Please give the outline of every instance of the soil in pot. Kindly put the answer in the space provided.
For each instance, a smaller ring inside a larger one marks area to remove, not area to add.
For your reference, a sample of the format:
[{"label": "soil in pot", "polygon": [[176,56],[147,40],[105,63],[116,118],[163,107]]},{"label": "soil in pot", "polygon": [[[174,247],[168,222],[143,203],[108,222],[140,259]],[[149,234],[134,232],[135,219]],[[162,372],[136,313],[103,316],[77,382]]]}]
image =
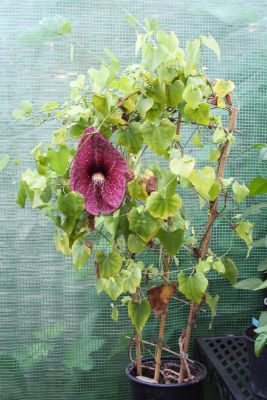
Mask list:
[{"label": "soil in pot", "polygon": [[153,383],[154,371],[154,359],[144,359],[142,362],[142,371],[144,377],[148,378],[147,381],[137,378],[135,365],[131,364],[126,370],[126,374],[131,384],[133,396],[133,400],[203,400],[203,382],[207,374],[206,368],[201,364],[197,362],[189,363],[188,362],[192,379],[188,379],[180,384],[178,383],[180,364],[180,360],[176,358],[163,358],[161,364],[160,383]]},{"label": "soil in pot", "polygon": [[256,356],[254,350],[254,345],[257,334],[254,331],[255,327],[250,327],[246,329],[244,334],[246,341],[247,348],[249,361],[250,365],[251,381],[251,386],[252,390],[258,397],[258,399],[267,399],[267,345],[258,359]]}]

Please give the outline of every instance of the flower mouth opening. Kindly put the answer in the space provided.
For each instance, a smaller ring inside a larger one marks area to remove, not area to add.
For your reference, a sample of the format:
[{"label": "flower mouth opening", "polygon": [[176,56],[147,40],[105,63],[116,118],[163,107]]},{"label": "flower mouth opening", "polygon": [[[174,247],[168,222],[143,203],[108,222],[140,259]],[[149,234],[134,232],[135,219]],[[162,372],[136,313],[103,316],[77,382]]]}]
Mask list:
[{"label": "flower mouth opening", "polygon": [[91,177],[93,183],[96,184],[102,184],[105,182],[106,178],[106,172],[105,168],[101,167],[93,167],[95,168],[91,168],[89,172],[89,176]]}]

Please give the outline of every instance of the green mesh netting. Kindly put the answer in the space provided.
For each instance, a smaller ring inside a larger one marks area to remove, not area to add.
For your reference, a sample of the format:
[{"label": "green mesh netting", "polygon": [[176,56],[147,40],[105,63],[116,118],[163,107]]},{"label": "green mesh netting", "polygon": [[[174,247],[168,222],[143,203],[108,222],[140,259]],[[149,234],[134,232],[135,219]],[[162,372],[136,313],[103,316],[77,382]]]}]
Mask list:
[{"label": "green mesh netting", "polygon": [[[128,9],[142,20],[145,16],[158,19],[163,28],[176,31],[182,43],[201,34],[212,34],[220,42],[223,60],[219,64],[211,53],[207,52],[206,58],[211,76],[232,79],[236,84],[241,110],[237,126],[242,130],[232,151],[228,168],[231,174],[248,182],[251,176],[263,174],[264,164],[258,161],[256,152],[241,154],[249,145],[266,141],[267,124],[265,114],[267,103],[266,67],[267,63],[266,1],[197,0],[139,0],[135,1],[87,0],[2,0],[0,7],[1,57],[0,61],[1,131],[1,153],[8,152],[12,160],[21,159],[20,167],[11,164],[0,176],[0,221],[1,225],[0,248],[1,265],[0,286],[1,305],[0,334],[0,399],[5,400],[75,400],[122,400],[131,399],[123,370],[129,360],[124,341],[119,338],[131,332],[126,315],[122,314],[119,323],[111,322],[109,301],[103,296],[99,297],[95,294],[93,269],[90,264],[79,273],[73,272],[70,261],[54,250],[52,225],[38,213],[28,208],[21,210],[15,205],[16,183],[21,172],[32,163],[30,151],[35,143],[49,140],[53,124],[37,127],[30,123],[11,124],[11,111],[24,99],[32,100],[36,109],[46,101],[61,101],[68,97],[68,83],[78,72],[86,73],[88,67],[98,65],[104,49],[108,46],[125,64],[133,61],[132,57],[135,35],[125,22],[125,13],[120,6]],[[199,319],[197,335],[233,334],[241,331],[261,308],[261,296],[223,287],[221,282],[214,277],[213,292],[219,294],[222,299],[212,331],[207,330],[211,316],[207,313]],[[20,47],[17,42],[18,33],[30,26],[35,26],[43,17],[62,14],[72,21],[74,28],[72,38],[33,48]],[[249,259],[245,259],[246,249],[239,239],[234,239],[237,246],[230,254],[236,260],[240,278],[252,275],[263,254],[265,249],[255,249]],[[168,325],[166,339],[176,350],[179,330],[185,323],[186,309],[173,304],[171,308],[173,323]],[[213,247],[220,254],[229,247],[231,238],[226,223],[215,228]],[[147,327],[145,334],[155,340],[157,320]],[[261,221],[255,232],[255,238],[264,236],[264,216],[260,215]],[[197,209],[188,201],[187,207],[194,215],[196,222],[199,218]],[[206,399],[216,399],[212,388],[207,387]],[[70,43],[74,43],[74,61],[70,61]],[[156,262],[157,254],[147,256],[146,262]],[[101,352],[94,351],[101,346]]]}]

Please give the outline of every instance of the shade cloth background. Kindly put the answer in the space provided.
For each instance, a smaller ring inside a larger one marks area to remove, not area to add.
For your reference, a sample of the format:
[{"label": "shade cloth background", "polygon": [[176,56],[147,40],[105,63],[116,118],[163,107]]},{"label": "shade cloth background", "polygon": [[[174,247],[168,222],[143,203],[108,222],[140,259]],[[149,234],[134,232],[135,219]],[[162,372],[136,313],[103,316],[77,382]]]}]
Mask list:
[{"label": "shade cloth background", "polygon": [[[54,250],[53,227],[44,217],[29,208],[21,210],[14,204],[19,174],[32,163],[30,152],[35,143],[49,141],[53,123],[37,127],[31,122],[12,124],[11,111],[23,100],[32,100],[36,111],[43,102],[62,101],[67,98],[69,91],[68,82],[79,73],[86,73],[88,67],[98,66],[105,48],[110,48],[120,59],[123,65],[133,61],[134,32],[125,21],[126,9],[133,13],[142,21],[144,17],[157,18],[162,27],[176,32],[182,43],[201,34],[212,34],[219,42],[222,52],[222,60],[219,64],[211,52],[206,53],[206,62],[211,76],[231,79],[235,82],[241,110],[238,125],[241,131],[231,155],[228,172],[248,183],[252,176],[264,174],[265,165],[258,161],[257,151],[242,153],[250,144],[266,142],[267,125],[266,120],[267,93],[266,72],[267,60],[266,1],[223,1],[148,0],[144,1],[72,0],[2,0],[0,6],[0,93],[1,115],[0,153],[9,152],[12,161],[21,160],[20,167],[12,163],[0,175],[0,257],[1,261],[0,286],[1,312],[0,325],[0,398],[4,400],[75,400],[124,400],[130,398],[123,371],[128,359],[124,341],[119,337],[131,332],[124,312],[118,324],[111,321],[109,304],[105,296],[98,297],[95,292],[93,268],[90,264],[79,273],[73,272],[70,262]],[[197,335],[239,334],[261,307],[261,295],[235,291],[228,285],[222,287],[222,281],[214,276],[213,283],[214,293],[219,293],[222,299],[211,331],[207,330],[211,316],[207,313],[199,319]],[[36,26],[41,19],[56,14],[63,15],[72,21],[73,32],[70,38],[33,48],[19,46],[17,35],[28,27]],[[246,249],[239,239],[235,239],[236,248],[229,253],[236,260],[240,278],[252,275],[267,249],[255,249],[250,258],[245,259]],[[176,350],[179,330],[185,324],[186,310],[177,308],[177,304],[172,304],[171,309],[173,320],[168,326],[166,339]],[[229,246],[229,231],[226,223],[215,229],[214,247],[221,255]],[[266,221],[261,214],[255,233],[256,238],[262,237],[266,231]],[[92,337],[101,341],[102,349],[96,353],[89,343]],[[147,336],[154,340],[157,321],[147,327]],[[212,385],[207,384],[206,399],[215,399]],[[74,61],[70,60],[70,43],[74,44]],[[195,208],[192,212],[197,223],[201,218]],[[146,257],[146,262],[156,262],[156,255]],[[256,201],[247,200],[246,206]]]}]

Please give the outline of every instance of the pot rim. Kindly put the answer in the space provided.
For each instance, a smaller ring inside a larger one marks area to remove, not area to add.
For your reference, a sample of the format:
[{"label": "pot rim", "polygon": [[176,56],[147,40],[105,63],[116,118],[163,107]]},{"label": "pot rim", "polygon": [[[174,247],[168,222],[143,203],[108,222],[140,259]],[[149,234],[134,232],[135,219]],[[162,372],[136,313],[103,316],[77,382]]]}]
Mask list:
[{"label": "pot rim", "polygon": [[[135,367],[136,363],[134,362],[128,365],[126,369],[125,370],[126,375],[128,378],[130,380],[141,385],[143,385],[151,387],[166,388],[171,388],[169,387],[175,388],[179,387],[192,386],[197,384],[203,381],[207,376],[207,370],[205,366],[201,363],[197,361],[194,361],[194,364],[198,365],[201,368],[202,372],[201,376],[197,379],[193,381],[180,383],[176,384],[169,384],[151,383],[142,381],[136,378],[135,376],[131,375],[130,371]],[[178,358],[172,357],[168,357],[164,356],[166,357],[162,357],[162,359],[167,360],[173,360],[175,361],[180,359]],[[152,361],[155,359],[152,357],[145,357],[141,360],[146,361]]]}]

